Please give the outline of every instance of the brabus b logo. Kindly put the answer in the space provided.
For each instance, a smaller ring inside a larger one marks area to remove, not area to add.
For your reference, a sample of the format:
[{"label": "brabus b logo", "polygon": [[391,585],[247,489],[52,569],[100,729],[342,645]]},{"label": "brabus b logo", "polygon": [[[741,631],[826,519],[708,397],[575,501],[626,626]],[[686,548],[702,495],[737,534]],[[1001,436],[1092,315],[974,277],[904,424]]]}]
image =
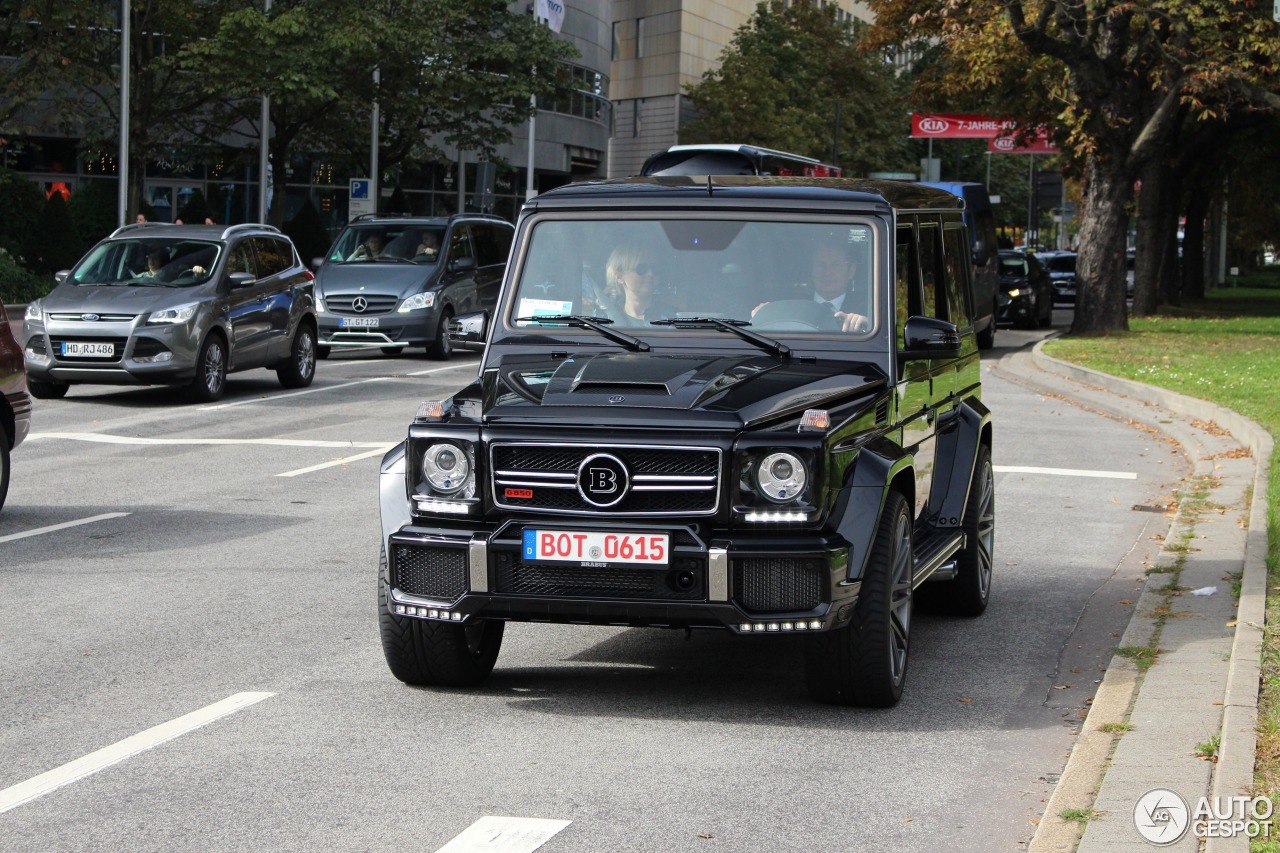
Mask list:
[{"label": "brabus b logo", "polygon": [[614,455],[602,453],[598,453],[587,457],[579,466],[577,476],[577,488],[584,501],[596,507],[606,508],[616,505],[626,496],[629,488],[629,473],[624,463]]},{"label": "brabus b logo", "polygon": [[922,132],[929,133],[941,133],[949,130],[949,123],[947,120],[933,117],[920,120],[920,128]]}]

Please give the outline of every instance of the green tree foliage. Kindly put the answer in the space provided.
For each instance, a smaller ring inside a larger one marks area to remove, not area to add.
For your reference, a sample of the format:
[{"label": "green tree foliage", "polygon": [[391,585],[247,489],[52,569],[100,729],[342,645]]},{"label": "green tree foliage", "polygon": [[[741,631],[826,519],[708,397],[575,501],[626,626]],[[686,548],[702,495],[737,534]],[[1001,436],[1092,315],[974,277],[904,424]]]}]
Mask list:
[{"label": "green tree foliage", "polygon": [[96,180],[81,183],[68,203],[68,209],[79,241],[80,253],[84,253],[98,241],[111,233],[117,227],[117,209],[118,201],[117,186],[114,181]]},{"label": "green tree foliage", "polygon": [[[255,143],[260,137],[260,96],[270,98],[269,147],[273,163],[286,163],[297,149],[347,152],[353,162],[367,162],[373,102],[379,109],[380,165],[390,169],[406,159],[448,159],[459,148],[490,155],[511,137],[511,127],[528,117],[530,96],[556,92],[554,73],[533,75],[533,68],[555,68],[575,53],[573,46],[496,0],[399,0],[371,4],[349,0],[314,3],[293,1],[274,5],[268,15],[259,8],[245,8],[223,16],[208,38],[186,44],[181,53],[182,66],[198,73],[208,99],[219,103],[200,134],[211,140],[232,131]],[[283,197],[284,169],[273,171],[277,197]],[[283,217],[279,205],[272,219]]]},{"label": "green tree foliage", "polygon": [[23,256],[25,247],[33,233],[44,202],[43,196],[36,184],[27,178],[7,169],[0,168],[0,248],[19,259]]},{"label": "green tree foliage", "polygon": [[1104,333],[1127,328],[1125,297],[1125,232],[1135,182],[1150,162],[1168,156],[1184,131],[1182,121],[1217,121],[1234,112],[1280,107],[1275,91],[1280,49],[1268,5],[1256,0],[1161,0],[1139,5],[1122,0],[1043,0],[1034,4],[1015,0],[979,0],[939,3],[928,0],[871,0],[884,44],[934,42],[946,53],[945,72],[932,81],[940,94],[991,93],[1010,106],[1000,114],[1016,114],[1020,106],[1031,119],[1053,111],[1064,132],[1059,139],[1079,162],[1084,189],[1081,209],[1079,283],[1073,332]]},{"label": "green tree foliage", "polygon": [[681,129],[681,143],[734,142],[787,150],[825,160],[835,156],[848,175],[855,175],[877,170],[915,169],[904,130],[904,95],[889,66],[860,52],[856,38],[835,18],[835,5],[821,7],[815,3],[793,3],[785,8],[780,0],[760,4],[723,53],[719,68],[704,75],[703,80],[685,87],[698,115]]}]

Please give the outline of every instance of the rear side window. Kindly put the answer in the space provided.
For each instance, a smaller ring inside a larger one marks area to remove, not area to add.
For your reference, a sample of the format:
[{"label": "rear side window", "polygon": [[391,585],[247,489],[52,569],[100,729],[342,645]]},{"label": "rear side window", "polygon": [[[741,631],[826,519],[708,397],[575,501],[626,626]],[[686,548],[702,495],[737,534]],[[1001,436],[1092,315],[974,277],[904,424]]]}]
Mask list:
[{"label": "rear side window", "polygon": [[244,272],[259,276],[254,258],[254,254],[249,240],[241,240],[233,246],[230,252],[227,268],[228,273]]},{"label": "rear side window", "polygon": [[970,304],[972,300],[972,289],[969,282],[970,269],[967,263],[966,231],[961,227],[944,229],[944,252],[945,286],[948,304],[951,312],[951,321],[961,329],[971,325],[972,310]]},{"label": "rear side window", "polygon": [[508,256],[514,230],[490,225],[472,225],[472,231],[477,257],[477,264],[482,267],[491,266],[504,263]]},{"label": "rear side window", "polygon": [[450,264],[460,259],[475,256],[468,227],[459,224],[454,229],[450,237],[447,259]]},{"label": "rear side window", "polygon": [[258,277],[266,277],[284,272],[292,265],[292,253],[289,246],[285,241],[269,237],[254,237],[252,241],[257,255]]},{"label": "rear side window", "polygon": [[919,262],[923,292],[923,315],[946,319],[947,306],[943,282],[941,238],[941,230],[937,221],[921,221],[918,234]]}]

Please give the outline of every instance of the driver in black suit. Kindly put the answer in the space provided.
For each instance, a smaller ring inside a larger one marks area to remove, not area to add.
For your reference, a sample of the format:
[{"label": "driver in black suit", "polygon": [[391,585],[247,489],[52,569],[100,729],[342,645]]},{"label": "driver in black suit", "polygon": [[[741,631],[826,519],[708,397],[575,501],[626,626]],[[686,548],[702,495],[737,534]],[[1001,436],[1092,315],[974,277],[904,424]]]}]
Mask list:
[{"label": "driver in black suit", "polygon": [[[830,310],[844,332],[865,332],[871,328],[871,319],[858,311],[860,294],[854,292],[854,283],[858,270],[858,264],[844,245],[833,242],[826,242],[818,245],[811,254],[811,300]],[[752,316],[768,303],[764,303],[752,311]]]}]

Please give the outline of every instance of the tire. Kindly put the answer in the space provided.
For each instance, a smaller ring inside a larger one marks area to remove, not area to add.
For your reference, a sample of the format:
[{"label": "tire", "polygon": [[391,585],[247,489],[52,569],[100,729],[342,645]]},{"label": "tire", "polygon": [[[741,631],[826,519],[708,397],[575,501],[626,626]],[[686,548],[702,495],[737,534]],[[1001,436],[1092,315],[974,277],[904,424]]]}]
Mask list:
[{"label": "tire", "polygon": [[4,505],[10,481],[10,465],[11,461],[10,446],[10,440],[5,425],[0,423],[0,510]]},{"label": "tire", "polygon": [[329,358],[331,354],[331,347],[317,344],[316,349],[316,356],[318,360],[324,360]]},{"label": "tire", "polygon": [[953,580],[923,585],[920,592],[926,592],[930,610],[954,616],[977,617],[985,611],[988,603],[993,572],[995,521],[994,477],[989,448],[980,444],[974,466],[974,477],[966,503],[963,529],[966,539],[966,546],[957,556],[957,575]]},{"label": "tire", "polygon": [[832,704],[869,707],[889,707],[897,703],[902,694],[909,657],[913,596],[912,585],[914,568],[911,515],[905,499],[896,491],[888,492],[851,621],[844,628],[805,637],[805,672],[810,696],[817,701]]},{"label": "tire", "polygon": [[28,377],[27,386],[31,395],[38,399],[60,399],[66,396],[70,387],[68,383],[36,379]]},{"label": "tire", "polygon": [[303,322],[299,326],[292,343],[288,360],[276,368],[278,379],[284,388],[304,388],[311,384],[315,375],[316,361],[315,329],[307,322]]},{"label": "tire", "polygon": [[1039,320],[1039,328],[1048,328],[1052,326],[1053,312],[1053,294],[1051,290],[1041,301],[1044,306],[1043,315]]},{"label": "tire", "polygon": [[187,388],[188,395],[194,402],[215,402],[221,398],[225,390],[227,370],[227,349],[224,339],[218,334],[214,333],[207,336],[201,347],[196,364],[196,374]]},{"label": "tire", "polygon": [[439,360],[448,360],[452,354],[452,346],[448,336],[448,322],[453,316],[453,310],[446,307],[442,311],[437,327],[435,340],[427,346],[427,353],[429,357]]},{"label": "tire", "polygon": [[380,558],[378,602],[380,633],[385,659],[393,675],[404,683],[416,686],[467,687],[479,685],[486,680],[494,668],[501,646],[505,622],[492,620],[475,620],[467,624],[442,623],[398,616],[391,611],[388,603],[389,592],[385,576],[386,556],[384,547]]},{"label": "tire", "polygon": [[977,343],[980,350],[985,350],[993,348],[995,343],[996,329],[996,317],[998,314],[998,310],[993,309],[992,319],[990,325],[982,331],[977,333]]}]

